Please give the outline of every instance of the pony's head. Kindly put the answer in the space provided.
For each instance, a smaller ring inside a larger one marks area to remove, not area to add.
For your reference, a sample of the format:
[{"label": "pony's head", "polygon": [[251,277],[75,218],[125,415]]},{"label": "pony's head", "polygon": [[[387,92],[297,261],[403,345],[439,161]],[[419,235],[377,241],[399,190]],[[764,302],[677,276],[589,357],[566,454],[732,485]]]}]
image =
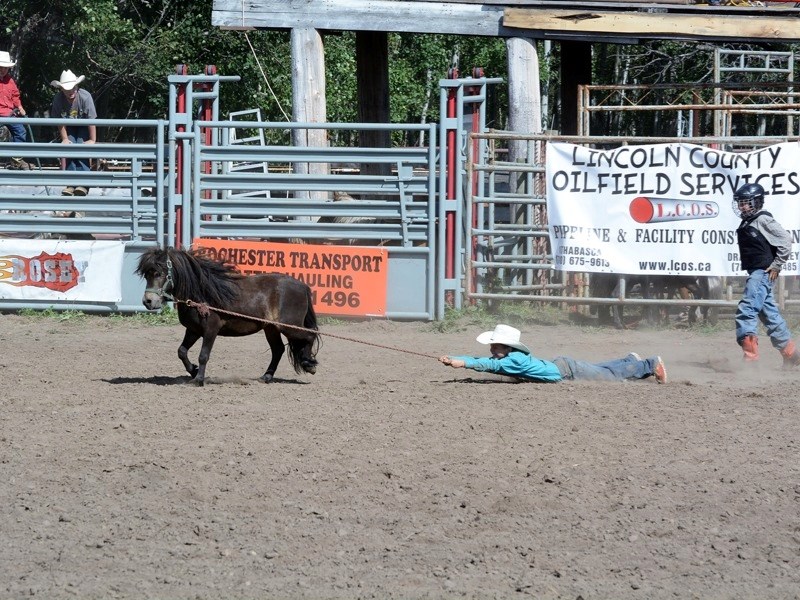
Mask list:
[{"label": "pony's head", "polygon": [[174,287],[172,264],[167,249],[154,248],[145,252],[140,258],[136,271],[146,282],[146,287],[142,301],[144,306],[149,310],[156,310],[161,308],[165,297],[170,298]]},{"label": "pony's head", "polygon": [[147,281],[143,302],[144,306],[150,310],[161,309],[164,298],[176,301],[191,301],[208,304],[213,307],[226,308],[234,301],[238,294],[237,282],[243,277],[236,270],[234,266],[209,259],[200,252],[171,248],[160,249],[154,248],[145,252],[140,258],[136,272]]}]

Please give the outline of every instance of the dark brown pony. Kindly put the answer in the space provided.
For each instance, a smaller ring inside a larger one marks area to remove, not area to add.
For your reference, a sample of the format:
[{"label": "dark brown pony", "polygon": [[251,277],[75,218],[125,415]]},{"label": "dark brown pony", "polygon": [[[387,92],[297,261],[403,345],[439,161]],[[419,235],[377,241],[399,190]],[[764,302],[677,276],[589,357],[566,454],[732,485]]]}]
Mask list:
[{"label": "dark brown pony", "polygon": [[[285,350],[281,334],[288,339],[290,361],[297,373],[304,372],[314,374],[318,363],[315,357],[320,343],[317,320],[312,304],[311,290],[305,283],[284,274],[242,275],[231,266],[211,260],[194,251],[152,248],[140,257],[136,272],[147,281],[142,303],[149,310],[161,309],[164,298],[176,300],[180,323],[187,329],[177,354],[195,384],[204,385],[206,365],[217,336],[242,336],[264,331],[272,353],[271,362],[260,379],[267,383],[271,382]],[[189,361],[187,352],[199,338],[203,340],[197,366]]]}]

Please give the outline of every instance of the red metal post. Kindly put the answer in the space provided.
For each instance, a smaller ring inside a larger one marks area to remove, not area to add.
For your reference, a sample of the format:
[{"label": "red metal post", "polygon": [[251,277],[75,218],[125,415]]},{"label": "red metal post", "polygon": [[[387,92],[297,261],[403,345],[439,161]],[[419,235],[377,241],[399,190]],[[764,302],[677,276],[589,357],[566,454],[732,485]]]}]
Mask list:
[{"label": "red metal post", "polygon": [[[183,155],[182,140],[178,140],[176,147],[176,170],[175,193],[181,195],[183,191]],[[186,113],[187,108],[186,103],[186,83],[177,85],[176,112],[180,114]],[[176,218],[175,233],[176,245],[180,245],[180,241],[182,238],[182,209],[179,205],[176,209]],[[182,76],[187,75],[188,70],[186,64],[179,64],[176,68],[177,75]],[[177,125],[177,131],[183,133],[186,129],[184,125]]]},{"label": "red metal post", "polygon": [[[209,98],[203,98],[201,106],[201,119],[205,121],[211,121],[213,118],[213,99]],[[209,146],[212,144],[214,131],[209,127],[205,127],[202,133],[202,137],[205,145]],[[209,76],[216,75],[217,71],[215,65],[206,65],[205,71],[205,75]],[[208,160],[202,167],[204,174],[211,174],[212,165]],[[213,83],[205,83],[200,88],[205,92],[213,90]],[[209,199],[211,195],[210,189],[204,192],[204,198]],[[202,220],[210,220],[210,215],[204,215]]]},{"label": "red metal post", "polygon": [[[447,154],[446,200],[452,200],[456,199],[456,184],[457,166],[456,162],[457,140],[456,129],[452,126],[446,132]],[[445,278],[452,279],[455,275],[455,263],[456,257],[455,238],[456,232],[455,211],[446,211],[445,224]],[[453,118],[457,117],[457,91],[452,88],[448,90],[447,109],[447,118]],[[458,79],[458,69],[451,68],[448,73],[448,79]],[[445,301],[452,306],[454,300],[452,292],[447,292]]]}]

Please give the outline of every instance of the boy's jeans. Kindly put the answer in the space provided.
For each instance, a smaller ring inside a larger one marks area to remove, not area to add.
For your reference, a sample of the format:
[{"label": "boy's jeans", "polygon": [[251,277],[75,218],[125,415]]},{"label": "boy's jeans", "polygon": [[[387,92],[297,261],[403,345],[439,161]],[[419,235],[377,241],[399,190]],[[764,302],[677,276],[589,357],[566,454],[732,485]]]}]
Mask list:
[{"label": "boy's jeans", "polygon": [[556,357],[553,361],[558,367],[565,380],[611,380],[640,379],[653,375],[657,359],[655,357],[642,360],[637,360],[632,354],[627,357],[599,363],[592,363],[567,357]]},{"label": "boy's jeans", "polygon": [[769,274],[764,269],[757,269],[749,273],[746,281],[743,296],[738,305],[735,317],[736,339],[738,344],[747,336],[757,336],[758,319],[763,323],[773,346],[779,350],[784,349],[791,339],[791,334],[785,321],[780,313],[773,294],[773,282],[769,278]]}]

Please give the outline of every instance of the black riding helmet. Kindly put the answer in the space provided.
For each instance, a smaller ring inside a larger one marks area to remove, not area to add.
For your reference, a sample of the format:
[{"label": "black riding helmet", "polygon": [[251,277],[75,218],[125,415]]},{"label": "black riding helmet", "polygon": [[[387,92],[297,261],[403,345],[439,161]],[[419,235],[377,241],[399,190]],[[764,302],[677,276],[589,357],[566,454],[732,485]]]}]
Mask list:
[{"label": "black riding helmet", "polygon": [[748,183],[736,190],[733,196],[733,200],[732,205],[734,213],[739,217],[746,217],[759,211],[763,208],[765,192],[764,188],[758,183]]}]

